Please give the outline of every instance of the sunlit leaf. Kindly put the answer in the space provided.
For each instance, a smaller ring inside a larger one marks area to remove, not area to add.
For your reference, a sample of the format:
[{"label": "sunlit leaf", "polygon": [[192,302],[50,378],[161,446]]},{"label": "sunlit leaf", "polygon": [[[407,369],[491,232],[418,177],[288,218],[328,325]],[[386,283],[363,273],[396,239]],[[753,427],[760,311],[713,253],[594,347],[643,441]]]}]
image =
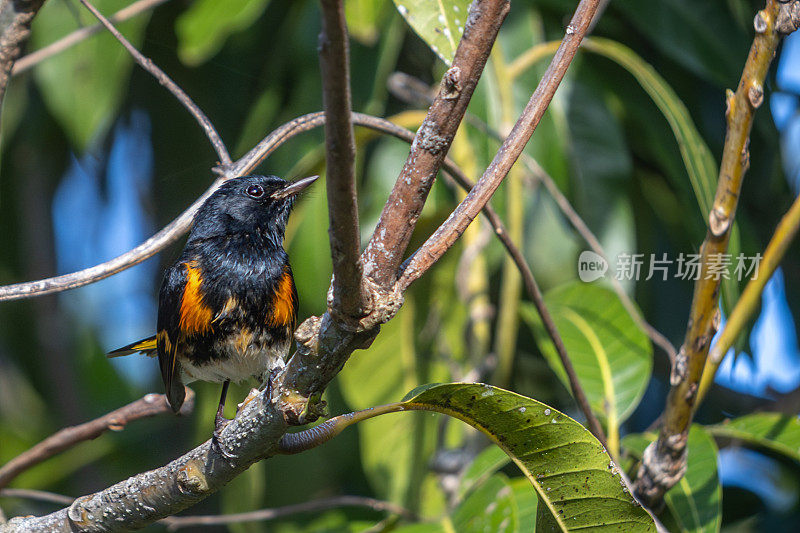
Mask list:
[{"label": "sunlit leaf", "polygon": [[[623,307],[617,295],[610,289],[599,285],[580,282],[573,282],[548,291],[545,297],[545,301],[593,410],[606,419],[610,427],[616,427],[631,414],[638,404],[650,378],[652,366],[652,348],[646,336]],[[547,335],[535,309],[530,303],[522,307],[523,318],[533,327],[539,345],[548,362],[565,385],[569,389],[567,377],[554,346]]]},{"label": "sunlit leaf", "polygon": [[625,531],[655,531],[655,527],[650,517],[627,492],[616,467],[603,447],[591,433],[579,423],[544,404],[509,391],[481,384],[445,384],[430,388],[404,403],[410,407],[438,411],[458,418],[481,430],[506,452],[520,468],[533,486],[543,506],[552,516],[561,531],[586,530],[590,528],[613,525]]},{"label": "sunlit leaf", "polygon": [[413,29],[448,66],[452,63],[459,40],[462,36],[470,2],[465,0],[393,0],[399,12]]},{"label": "sunlit leaf", "polygon": [[229,35],[244,29],[255,23],[268,4],[270,0],[227,0],[223,2],[215,0],[195,0],[186,11],[181,14],[176,21],[175,31],[178,38],[178,53],[182,61],[187,64],[196,65],[201,64],[214,55],[221,49]]},{"label": "sunlit leaf", "polygon": [[784,455],[796,461],[800,461],[800,422],[796,416],[779,413],[755,413],[727,421],[725,423],[706,427],[713,436],[736,439],[757,446],[763,447]]},{"label": "sunlit leaf", "polygon": [[[690,430],[688,442],[688,456],[686,473],[676,485],[666,493],[665,500],[682,531],[696,533],[711,533],[720,531],[722,515],[722,492],[717,471],[717,447],[710,435],[702,426],[693,425]],[[639,434],[626,436],[623,440],[623,445],[639,457],[647,445],[655,439],[655,434]]]}]

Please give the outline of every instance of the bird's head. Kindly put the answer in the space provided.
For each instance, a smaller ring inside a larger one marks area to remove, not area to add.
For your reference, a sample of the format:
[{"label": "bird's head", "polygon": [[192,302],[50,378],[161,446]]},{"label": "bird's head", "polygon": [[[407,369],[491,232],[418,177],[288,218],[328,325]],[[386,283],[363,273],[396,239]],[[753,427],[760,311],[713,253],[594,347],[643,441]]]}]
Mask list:
[{"label": "bird's head", "polygon": [[288,182],[275,176],[262,176],[254,175],[231,179],[223,184],[208,198],[195,215],[190,241],[228,235],[246,233],[259,233],[282,243],[282,240],[289,214],[297,198],[298,194],[312,184],[319,176],[304,178],[294,182]]}]

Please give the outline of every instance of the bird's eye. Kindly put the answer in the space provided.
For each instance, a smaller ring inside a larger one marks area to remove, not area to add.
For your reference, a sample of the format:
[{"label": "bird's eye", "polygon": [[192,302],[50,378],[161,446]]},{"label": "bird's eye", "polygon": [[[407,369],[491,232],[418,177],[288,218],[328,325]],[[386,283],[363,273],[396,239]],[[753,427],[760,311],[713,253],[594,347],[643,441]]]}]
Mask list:
[{"label": "bird's eye", "polygon": [[246,193],[251,197],[256,198],[263,196],[265,190],[259,185],[251,185],[246,189]]}]

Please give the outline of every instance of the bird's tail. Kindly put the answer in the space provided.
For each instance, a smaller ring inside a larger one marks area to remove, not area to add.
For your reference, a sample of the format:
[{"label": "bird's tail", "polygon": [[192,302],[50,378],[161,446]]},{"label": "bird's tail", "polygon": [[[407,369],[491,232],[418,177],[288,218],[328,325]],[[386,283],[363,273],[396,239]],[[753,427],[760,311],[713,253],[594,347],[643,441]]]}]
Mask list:
[{"label": "bird's tail", "polygon": [[118,349],[112,351],[107,354],[107,357],[111,358],[116,357],[125,356],[136,353],[142,353],[150,357],[155,357],[157,353],[156,335],[143,339]]}]

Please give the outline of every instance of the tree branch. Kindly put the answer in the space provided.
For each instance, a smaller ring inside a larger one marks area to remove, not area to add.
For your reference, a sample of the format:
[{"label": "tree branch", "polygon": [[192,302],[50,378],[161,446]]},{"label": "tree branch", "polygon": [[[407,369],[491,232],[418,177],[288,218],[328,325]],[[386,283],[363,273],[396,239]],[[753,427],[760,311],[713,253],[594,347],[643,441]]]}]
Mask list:
[{"label": "tree branch", "polygon": [[0,0],[0,44],[0,105],[2,104],[12,68],[17,58],[21,55],[22,49],[27,41],[30,34],[30,26],[33,19],[42,5],[44,0]]},{"label": "tree branch", "polygon": [[757,272],[747,285],[728,318],[726,323],[716,342],[710,350],[709,354],[699,387],[697,403],[701,402],[713,382],[715,374],[725,355],[733,345],[742,330],[760,308],[761,296],[767,283],[774,273],[800,228],[800,196],[795,199],[790,209],[780,221],[768,245],[758,266]]},{"label": "tree branch", "polygon": [[116,29],[112,23],[87,0],[79,0],[125,48],[139,65],[157,79],[162,86],[175,96],[192,115],[201,127],[215,150],[223,167],[231,164],[231,158],[220,136],[209,119],[187,94],[165,73],[148,58],[143,55]]},{"label": "tree branch", "polygon": [[767,71],[781,38],[779,14],[784,10],[800,5],[798,1],[783,4],[777,0],[768,0],[765,9],[757,14],[754,21],[755,35],[736,93],[729,91],[726,114],[728,125],[715,199],[709,217],[707,234],[701,248],[701,275],[695,283],[692,304],[684,343],[673,365],[670,377],[671,386],[658,439],[645,450],[635,483],[636,492],[648,507],[658,507],[664,494],[682,478],[686,467],[686,446],[696,400],[699,382],[706,363],[710,342],[716,331],[719,318],[718,302],[721,277],[709,275],[710,269],[719,264],[721,255],[726,252],[744,175],[749,163],[748,141],[754,114],[763,101],[764,94],[763,85]]},{"label": "tree branch", "polygon": [[[11,76],[16,76],[30,69],[39,63],[69,48],[104,29],[103,25],[99,23],[92,26],[83,27],[44,47],[22,57],[15,63],[11,72]],[[125,21],[164,3],[169,0],[138,0],[115,13],[107,19],[114,24]]]},{"label": "tree branch", "polygon": [[421,247],[406,261],[396,287],[402,291],[421,276],[451,247],[492,196],[524,148],[542,117],[574,56],[597,8],[598,0],[581,0],[571,21],[567,28],[565,36],[543,77],[514,127],[489,166],[465,199],[448,218]]},{"label": "tree branch", "polygon": [[368,294],[363,287],[363,268],[360,256],[360,234],[355,176],[355,145],[351,113],[349,47],[343,0],[321,0],[322,14],[322,30],[319,37],[319,52],[323,91],[323,102],[325,113],[326,163],[326,184],[328,197],[329,233],[333,269],[332,296],[331,308],[350,316],[361,317],[369,305]]},{"label": "tree branch", "polygon": [[510,7],[508,0],[475,0],[470,7],[463,35],[458,45],[452,65],[443,76],[438,93],[431,106],[425,119],[417,132],[408,157],[384,208],[374,233],[363,255],[365,273],[379,286],[388,291],[397,279],[398,270],[416,224],[436,175],[457,131],[500,28]]},{"label": "tree branch", "polygon": [[[62,429],[8,462],[0,468],[0,489],[4,488],[17,476],[24,471],[84,441],[94,439],[109,430],[120,431],[131,421],[167,413],[172,414],[172,410],[169,406],[163,394],[148,394],[140,399],[86,423]],[[194,391],[186,387],[186,401],[180,411],[184,416],[193,410]]]}]

